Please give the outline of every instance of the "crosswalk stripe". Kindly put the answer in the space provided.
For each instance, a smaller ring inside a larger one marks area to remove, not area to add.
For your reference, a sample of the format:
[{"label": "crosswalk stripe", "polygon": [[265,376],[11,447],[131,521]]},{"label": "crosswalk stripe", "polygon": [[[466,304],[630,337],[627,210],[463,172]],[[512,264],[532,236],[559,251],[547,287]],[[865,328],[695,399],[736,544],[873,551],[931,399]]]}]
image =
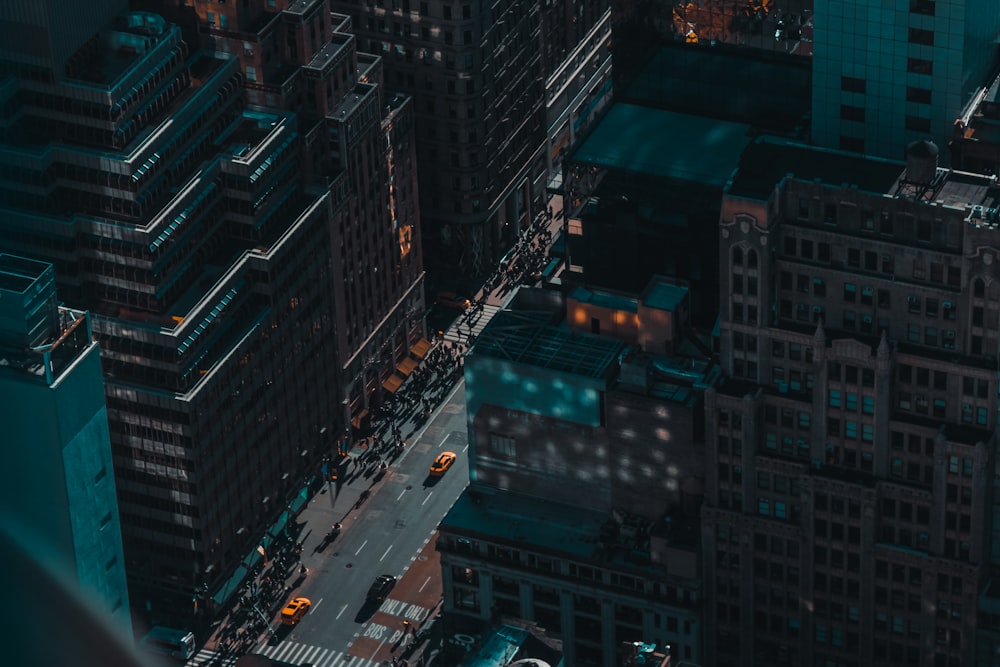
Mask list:
[{"label": "crosswalk stripe", "polygon": [[207,648],[203,648],[186,663],[189,667],[199,667],[210,664],[226,666],[227,667],[232,665],[236,662],[237,656],[226,656],[218,660],[219,652]]},{"label": "crosswalk stripe", "polygon": [[286,641],[275,647],[275,651],[268,656],[278,660],[284,660],[291,650],[295,647],[295,643]]},{"label": "crosswalk stripe", "polygon": [[[348,654],[336,650],[314,645],[291,641],[284,641],[277,645],[261,644],[254,652],[276,660],[297,664],[307,663],[315,667],[380,667],[382,662]],[[232,667],[238,659],[238,655],[229,655],[222,657],[218,651],[203,648],[186,663],[187,667],[203,667],[210,666]]]},{"label": "crosswalk stripe", "polygon": [[299,644],[293,654],[291,655],[290,660],[297,663],[303,661],[305,655],[309,653],[313,647],[310,645]]},{"label": "crosswalk stripe", "polygon": [[338,651],[314,645],[291,641],[284,641],[277,645],[269,645],[261,646],[256,652],[272,659],[297,663],[310,663],[315,667],[327,667],[333,665],[342,654]]}]

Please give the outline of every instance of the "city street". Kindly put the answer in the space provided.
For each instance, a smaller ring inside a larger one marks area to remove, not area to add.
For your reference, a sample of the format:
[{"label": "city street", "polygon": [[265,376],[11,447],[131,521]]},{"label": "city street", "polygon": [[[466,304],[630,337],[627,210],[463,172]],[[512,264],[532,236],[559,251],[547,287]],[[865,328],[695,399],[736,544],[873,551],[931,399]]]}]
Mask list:
[{"label": "city street", "polygon": [[[432,630],[441,602],[440,564],[433,542],[438,524],[468,483],[468,444],[464,383],[461,379],[447,390],[444,401],[424,419],[420,404],[442,388],[441,373],[435,373],[430,389],[417,390],[412,377],[397,394],[395,422],[406,446],[394,454],[379,453],[357,444],[339,469],[336,481],[328,480],[297,518],[304,576],[297,565],[290,571],[282,601],[305,596],[312,606],[296,626],[282,626],[273,612],[269,631],[248,638],[254,643],[250,652],[262,654],[282,663],[304,667],[380,667],[394,665],[430,665],[442,638]],[[464,349],[516,292],[525,271],[512,268],[542,261],[561,226],[562,197],[552,197],[549,215],[542,211],[477,295],[472,306],[449,327],[437,344]],[[232,665],[238,657],[221,652],[218,632],[187,665]],[[377,576],[387,574],[398,580],[383,602],[366,602],[366,593]],[[429,476],[428,467],[443,450],[454,452],[458,459],[442,477]],[[390,442],[392,428],[384,428],[381,436]],[[385,458],[386,470],[372,464]],[[339,534],[333,535],[335,524],[340,524]]]},{"label": "city street", "polygon": [[[403,642],[407,620],[414,633],[431,624],[441,597],[439,564],[432,540],[437,525],[467,484],[468,472],[464,385],[459,383],[429,421],[407,437],[411,423],[402,428],[407,447],[378,482],[361,475],[345,478],[339,488],[331,482],[318,492],[297,519],[304,524],[302,562],[308,570],[304,579],[287,597],[306,596],[313,605],[296,627],[282,627],[275,616],[271,623],[277,642],[263,636],[253,651],[293,665],[370,667],[390,660],[407,649]],[[377,574],[395,575],[399,580],[382,604],[366,603],[366,593]],[[189,665],[227,665],[235,663],[236,656],[221,656],[211,643],[189,661]],[[440,451],[451,451],[458,455],[455,464],[440,478],[430,478],[427,468]],[[324,547],[324,538],[334,523],[342,523],[342,533]],[[363,490],[370,489],[370,496],[358,506]]]}]

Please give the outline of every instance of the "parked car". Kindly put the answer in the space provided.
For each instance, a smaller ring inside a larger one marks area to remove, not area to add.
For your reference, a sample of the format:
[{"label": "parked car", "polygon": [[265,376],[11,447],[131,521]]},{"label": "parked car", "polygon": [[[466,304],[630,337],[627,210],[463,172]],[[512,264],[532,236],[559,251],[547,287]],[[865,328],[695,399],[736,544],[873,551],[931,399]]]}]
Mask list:
[{"label": "parked car", "polygon": [[283,625],[287,625],[294,626],[299,622],[311,606],[311,602],[308,598],[302,597],[297,597],[290,601],[281,611],[280,620]]},{"label": "parked car", "polygon": [[369,589],[366,597],[368,601],[375,602],[380,602],[384,601],[388,594],[396,584],[396,577],[386,574],[382,574],[376,578]]},{"label": "parked car", "polygon": [[429,469],[429,474],[432,476],[442,476],[452,465],[456,458],[456,454],[446,450],[437,456]]},{"label": "parked car", "polygon": [[472,305],[469,299],[450,291],[444,291],[438,293],[435,300],[436,304],[444,308],[462,310],[466,310]]}]

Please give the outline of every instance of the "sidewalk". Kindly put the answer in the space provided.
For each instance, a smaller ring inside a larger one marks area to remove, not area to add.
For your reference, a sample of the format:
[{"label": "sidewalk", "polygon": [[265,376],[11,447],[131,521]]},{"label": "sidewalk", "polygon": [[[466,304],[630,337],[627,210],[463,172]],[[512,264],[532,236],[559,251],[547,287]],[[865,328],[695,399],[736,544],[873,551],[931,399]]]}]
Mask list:
[{"label": "sidewalk", "polygon": [[[280,538],[269,543],[266,564],[259,562],[233,596],[230,608],[215,621],[214,629],[203,648],[220,652],[228,645],[235,650],[234,655],[252,652],[269,633],[278,609],[310,584],[310,577],[322,567],[328,548],[334,548],[341,535],[351,529],[369,494],[377,493],[381,481],[391,469],[391,464],[413,444],[418,433],[432,421],[454,391],[461,377],[444,366],[436,373],[427,362],[429,355],[421,364],[427,375],[419,390],[409,379],[397,395],[418,390],[422,397],[437,396],[429,414],[424,414],[419,403],[411,407],[401,400],[377,431],[380,435],[355,442],[345,456],[324,464],[322,475],[313,479],[301,504],[289,518]],[[402,449],[397,449],[381,437],[388,437],[393,422],[404,445]],[[341,524],[340,535],[331,536],[331,530],[336,523]],[[257,605],[241,604],[250,598],[257,600]],[[379,469],[378,460],[387,463],[386,469]],[[303,564],[308,572],[303,574],[300,569]],[[431,352],[440,344],[433,343]]]}]

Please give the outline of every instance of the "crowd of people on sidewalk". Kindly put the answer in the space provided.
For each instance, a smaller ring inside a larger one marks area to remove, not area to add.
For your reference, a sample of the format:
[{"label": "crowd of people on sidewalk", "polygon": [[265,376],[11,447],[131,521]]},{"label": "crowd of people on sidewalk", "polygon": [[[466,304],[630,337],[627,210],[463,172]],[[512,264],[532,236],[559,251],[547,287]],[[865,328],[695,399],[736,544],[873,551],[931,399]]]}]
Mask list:
[{"label": "crowd of people on sidewalk", "polygon": [[[552,242],[552,234],[549,227],[555,216],[550,205],[545,211],[541,211],[529,227],[525,228],[519,236],[512,250],[507,254],[508,260],[499,264],[496,269],[486,280],[480,293],[460,317],[456,324],[456,330],[460,337],[470,346],[475,340],[474,327],[483,313],[485,306],[495,291],[502,297],[513,290],[518,284],[533,284],[542,278],[543,272],[549,260],[548,251]],[[462,326],[468,329],[463,338]]]},{"label": "crowd of people on sidewalk", "polygon": [[456,346],[439,339],[429,352],[422,365],[418,366],[399,390],[388,398],[375,413],[375,439],[385,446],[398,446],[404,441],[399,425],[411,419],[418,423],[429,417],[436,405],[440,404],[461,376],[465,346]]},{"label": "crowd of people on sidewalk", "polygon": [[[486,281],[476,301],[464,312],[455,328],[461,334],[462,324],[469,328],[464,344],[445,341],[443,335],[438,335],[422,364],[416,368],[402,386],[374,411],[374,434],[363,440],[360,455],[350,457],[350,477],[376,475],[372,487],[387,472],[390,462],[405,451],[404,426],[410,422],[417,425],[429,418],[435,407],[443,402],[451,389],[462,376],[465,354],[474,340],[473,327],[482,315],[487,301],[497,289],[504,295],[525,280],[538,280],[547,260],[547,249],[552,239],[549,225],[554,217],[551,205],[520,236],[507,263],[501,265]],[[270,619],[296,586],[304,580],[307,570],[301,562],[302,544],[287,534],[274,542],[269,559],[255,567],[231,611],[224,619],[216,635],[219,657],[245,654],[254,649],[263,633],[270,632]],[[363,491],[355,508],[359,507],[372,491],[370,487]],[[340,534],[339,522],[327,535],[327,540]],[[394,667],[406,665],[407,661],[402,656],[393,659]],[[292,585],[287,582],[298,574]]]},{"label": "crowd of people on sidewalk", "polygon": [[271,553],[264,555],[265,560],[254,567],[248,581],[241,590],[235,606],[224,620],[217,635],[218,650],[221,656],[246,654],[253,649],[262,633],[269,630],[271,616],[285,601],[295,585],[301,584],[307,573],[307,569],[301,562],[303,544],[296,541],[293,535],[287,533],[271,544]]},{"label": "crowd of people on sidewalk", "polygon": [[497,269],[486,281],[483,294],[487,296],[499,288],[501,296],[512,290],[516,285],[524,283],[534,283],[541,278],[543,270],[549,260],[548,249],[552,242],[552,235],[549,227],[554,215],[551,205],[546,211],[540,212],[531,225],[524,230],[516,242],[509,262],[500,264]]}]

